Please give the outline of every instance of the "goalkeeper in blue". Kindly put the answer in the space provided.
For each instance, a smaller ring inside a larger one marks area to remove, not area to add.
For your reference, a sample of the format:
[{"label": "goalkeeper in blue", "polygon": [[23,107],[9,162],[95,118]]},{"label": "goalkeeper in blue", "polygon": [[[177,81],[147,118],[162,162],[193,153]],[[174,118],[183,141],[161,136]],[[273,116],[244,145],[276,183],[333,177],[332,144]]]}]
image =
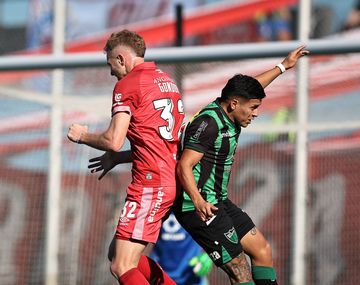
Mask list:
[{"label": "goalkeeper in blue", "polygon": [[210,273],[213,263],[211,259],[181,226],[176,219],[173,213],[171,213],[168,219],[163,223],[158,240],[151,252],[151,258],[158,262],[165,272],[175,281],[177,285],[206,285],[208,284],[206,276]]}]

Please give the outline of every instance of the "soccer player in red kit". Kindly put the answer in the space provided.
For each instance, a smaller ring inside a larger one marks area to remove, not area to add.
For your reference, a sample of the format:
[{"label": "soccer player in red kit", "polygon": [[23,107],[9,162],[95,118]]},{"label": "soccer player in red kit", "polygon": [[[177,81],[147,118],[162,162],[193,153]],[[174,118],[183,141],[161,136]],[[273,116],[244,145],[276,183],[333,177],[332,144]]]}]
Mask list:
[{"label": "soccer player in red kit", "polygon": [[[145,43],[140,35],[127,30],[112,34],[107,41],[104,49],[107,55],[107,63],[111,70],[111,74],[118,78],[113,94],[110,125],[107,130],[99,134],[89,133],[86,126],[75,124],[71,125],[68,132],[68,137],[71,141],[89,146],[106,152],[103,156],[103,162],[114,165],[120,162],[132,162],[132,181],[128,188],[124,207],[120,216],[115,235],[114,253],[111,257],[111,272],[120,284],[148,284],[153,281],[157,284],[176,284],[151,260],[142,254],[147,244],[156,242],[162,222],[167,216],[176,196],[176,188],[175,169],[179,148],[179,137],[184,115],[183,106],[178,88],[172,79],[152,62],[144,62]],[[124,143],[126,137],[130,141],[131,151],[125,152],[118,152]]]}]

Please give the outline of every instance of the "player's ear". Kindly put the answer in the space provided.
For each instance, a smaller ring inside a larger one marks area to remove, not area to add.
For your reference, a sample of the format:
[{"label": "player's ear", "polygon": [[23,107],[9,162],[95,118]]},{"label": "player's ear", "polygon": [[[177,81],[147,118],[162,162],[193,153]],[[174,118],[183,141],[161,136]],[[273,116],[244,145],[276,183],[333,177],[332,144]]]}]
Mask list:
[{"label": "player's ear", "polygon": [[230,103],[230,107],[231,111],[234,111],[239,103],[239,102],[236,98],[232,98],[234,99],[231,99]]},{"label": "player's ear", "polygon": [[121,65],[125,65],[125,59],[123,55],[122,54],[118,54],[118,56],[116,57],[118,61],[119,64]]}]

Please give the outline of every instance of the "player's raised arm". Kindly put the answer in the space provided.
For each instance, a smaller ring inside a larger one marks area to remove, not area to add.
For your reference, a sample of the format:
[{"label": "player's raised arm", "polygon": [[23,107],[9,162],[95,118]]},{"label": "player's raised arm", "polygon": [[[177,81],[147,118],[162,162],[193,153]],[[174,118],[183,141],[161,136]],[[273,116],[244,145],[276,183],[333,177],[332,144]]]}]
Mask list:
[{"label": "player's raised arm", "polygon": [[272,81],[287,70],[290,69],[295,66],[299,58],[309,54],[309,51],[305,49],[305,45],[303,45],[292,51],[287,55],[282,62],[271,69],[253,77],[255,78],[259,81],[263,88],[267,87]]}]

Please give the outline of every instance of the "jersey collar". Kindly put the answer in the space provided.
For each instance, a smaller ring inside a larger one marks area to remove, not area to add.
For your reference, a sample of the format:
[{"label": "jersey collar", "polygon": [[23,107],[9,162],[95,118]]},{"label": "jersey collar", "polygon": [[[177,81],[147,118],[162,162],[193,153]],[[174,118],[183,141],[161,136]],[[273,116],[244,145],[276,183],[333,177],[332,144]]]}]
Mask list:
[{"label": "jersey collar", "polygon": [[144,62],[134,67],[132,71],[134,71],[146,69],[155,69],[156,67],[156,66],[154,62]]}]

